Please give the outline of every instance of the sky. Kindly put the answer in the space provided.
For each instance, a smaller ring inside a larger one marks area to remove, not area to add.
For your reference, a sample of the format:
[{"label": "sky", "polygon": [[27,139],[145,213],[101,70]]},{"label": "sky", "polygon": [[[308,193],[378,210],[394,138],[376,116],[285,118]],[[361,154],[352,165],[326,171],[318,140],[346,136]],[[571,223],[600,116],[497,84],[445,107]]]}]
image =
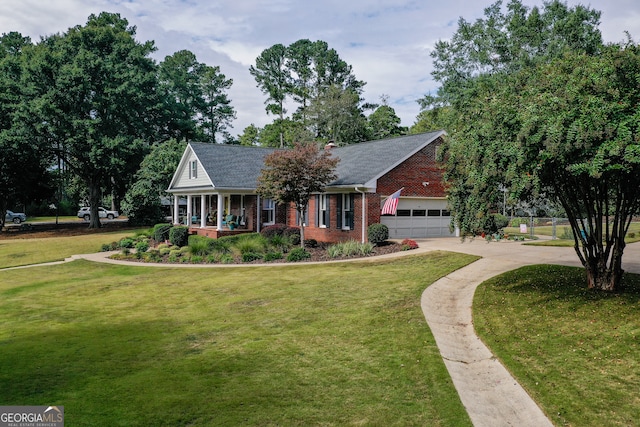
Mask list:
[{"label": "sky", "polygon": [[[275,119],[265,112],[265,96],[258,88],[248,69],[263,50],[279,43],[286,46],[300,39],[322,40],[352,67],[356,78],[366,82],[363,95],[367,102],[380,103],[383,96],[401,119],[403,126],[412,126],[420,110],[417,101],[426,94],[435,94],[438,84],[431,78],[432,60],[430,54],[437,41],[449,39],[456,31],[459,17],[471,22],[482,17],[484,9],[495,1],[450,0],[446,1],[416,0],[187,0],[0,0],[0,33],[17,31],[37,42],[43,36],[66,32],[70,27],[86,24],[88,16],[104,11],[118,13],[137,29],[137,41],[154,40],[157,51],[152,55],[157,62],[180,50],[189,50],[196,55],[198,62],[220,67],[220,71],[234,82],[228,93],[237,115],[230,133],[236,136],[251,124],[261,127]],[[640,0],[598,0],[584,1],[566,0],[569,6],[582,4],[602,12],[600,28],[606,43],[626,40],[625,31],[629,32],[636,41],[640,41]],[[523,0],[523,4],[530,7],[543,5],[541,0]]]}]

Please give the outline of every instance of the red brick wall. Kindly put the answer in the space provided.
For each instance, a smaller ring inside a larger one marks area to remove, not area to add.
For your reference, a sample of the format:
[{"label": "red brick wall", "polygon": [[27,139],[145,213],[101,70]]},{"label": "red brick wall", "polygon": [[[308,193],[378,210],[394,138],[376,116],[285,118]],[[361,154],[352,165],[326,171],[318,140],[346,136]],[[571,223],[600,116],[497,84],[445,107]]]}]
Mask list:
[{"label": "red brick wall", "polygon": [[[401,196],[408,197],[445,197],[445,192],[442,180],[442,171],[436,161],[436,151],[443,141],[439,138],[379,179],[377,183],[377,194],[367,193],[366,198],[367,206],[366,215],[367,225],[380,222],[381,200],[381,195],[390,195],[404,186]],[[309,205],[308,223],[305,229],[305,239],[314,239],[320,242],[336,242],[350,240],[361,241],[362,221],[362,193],[354,193],[354,230],[343,230],[337,228],[337,201],[341,194],[329,194],[330,224],[329,228],[316,228],[316,209],[315,196],[310,200]],[[295,207],[290,206],[287,213],[287,224],[297,227]],[[365,241],[367,240],[365,227]],[[422,183],[429,182],[428,186]]]},{"label": "red brick wall", "polygon": [[[308,222],[305,228],[305,239],[314,239],[320,242],[336,242],[352,240],[361,241],[361,236],[362,218],[361,214],[362,196],[360,193],[354,193],[354,230],[344,230],[338,227],[337,215],[338,209],[338,199],[343,194],[331,194],[327,193],[329,200],[329,211],[330,219],[328,228],[320,228],[315,226],[317,213],[316,210],[316,198],[313,196],[309,202],[308,211]],[[288,211],[287,224],[293,226],[297,226],[296,219],[296,211],[292,204]],[[367,194],[367,200],[371,195]]]},{"label": "red brick wall", "polygon": [[[404,187],[401,196],[408,197],[445,197],[445,191],[442,179],[442,170],[436,162],[436,151],[443,141],[439,138],[430,144],[382,177],[378,180],[377,187],[377,193],[383,195],[389,195]],[[421,183],[428,182],[426,186]]]}]

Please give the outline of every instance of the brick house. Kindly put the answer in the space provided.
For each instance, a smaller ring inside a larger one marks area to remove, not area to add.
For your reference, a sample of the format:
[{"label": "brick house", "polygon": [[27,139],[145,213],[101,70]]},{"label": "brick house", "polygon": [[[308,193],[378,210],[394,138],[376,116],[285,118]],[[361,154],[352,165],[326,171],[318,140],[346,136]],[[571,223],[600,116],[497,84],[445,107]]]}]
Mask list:
[{"label": "brick house", "polygon": [[[325,192],[313,196],[305,213],[305,237],[324,242],[352,240],[365,241],[367,228],[370,224],[382,223],[388,226],[391,238],[415,238],[451,236],[449,229],[450,217],[440,169],[436,163],[436,152],[442,141],[444,130],[427,133],[367,142],[340,147],[325,147],[340,160],[336,169],[337,179],[326,187]],[[231,145],[190,143],[185,151],[167,191],[174,196],[173,223],[188,223],[193,232],[212,237],[260,230],[269,224],[284,223],[294,226],[298,224],[297,211],[291,206],[278,205],[271,200],[256,195],[257,179],[264,164],[264,158],[276,149]],[[380,215],[385,198],[402,188],[396,215]],[[179,215],[179,201],[186,198],[187,214],[182,219]]]}]

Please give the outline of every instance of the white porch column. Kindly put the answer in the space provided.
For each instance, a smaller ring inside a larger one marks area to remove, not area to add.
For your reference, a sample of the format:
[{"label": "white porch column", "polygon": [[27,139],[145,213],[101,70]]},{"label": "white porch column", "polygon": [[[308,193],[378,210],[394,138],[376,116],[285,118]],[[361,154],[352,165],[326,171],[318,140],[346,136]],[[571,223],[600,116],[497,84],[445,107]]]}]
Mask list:
[{"label": "white porch column", "polygon": [[206,225],[206,220],[207,216],[206,209],[207,208],[206,203],[206,195],[203,194],[199,197],[201,197],[200,212],[200,227],[205,229]]},{"label": "white porch column", "polygon": [[179,224],[179,196],[174,194],[173,218],[173,224],[175,225]]},{"label": "white porch column", "polygon": [[191,219],[193,215],[192,210],[192,195],[187,195],[187,224],[185,225],[190,226],[191,224]]},{"label": "white porch column", "polygon": [[224,198],[222,194],[218,192],[217,197],[217,230],[222,230],[223,215],[224,207]]}]

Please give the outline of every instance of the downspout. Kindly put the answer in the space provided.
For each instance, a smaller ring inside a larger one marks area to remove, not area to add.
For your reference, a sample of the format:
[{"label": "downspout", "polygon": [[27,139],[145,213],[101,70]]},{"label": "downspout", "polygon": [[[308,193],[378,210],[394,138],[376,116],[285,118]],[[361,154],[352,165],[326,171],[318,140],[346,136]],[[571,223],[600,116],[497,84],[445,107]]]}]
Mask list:
[{"label": "downspout", "polygon": [[358,186],[355,186],[354,188],[356,192],[357,192],[362,194],[362,208],[361,206],[362,214],[362,218],[361,243],[365,243],[365,233],[366,225],[365,227],[366,198],[366,194],[365,192],[358,189]]},{"label": "downspout", "polygon": [[261,199],[260,195],[257,195],[257,205],[256,209],[257,223],[256,229],[257,227],[257,232],[260,233],[261,231]]}]

